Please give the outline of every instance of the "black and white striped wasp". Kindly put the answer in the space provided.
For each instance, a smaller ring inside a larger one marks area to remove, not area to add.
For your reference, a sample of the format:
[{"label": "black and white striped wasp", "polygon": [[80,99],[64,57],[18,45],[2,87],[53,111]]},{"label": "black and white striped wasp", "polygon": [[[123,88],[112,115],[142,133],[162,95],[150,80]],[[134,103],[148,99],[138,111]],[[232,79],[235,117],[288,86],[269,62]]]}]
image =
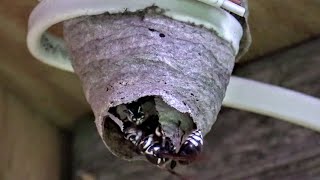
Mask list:
[{"label": "black and white striped wasp", "polygon": [[[201,153],[203,144],[203,139],[202,134],[200,130],[193,130],[185,139],[181,145],[178,152],[176,148],[169,137],[165,137],[162,131],[161,126],[159,122],[159,118],[157,114],[148,113],[144,112],[143,105],[146,101],[150,101],[150,99],[142,99],[125,105],[125,109],[121,112],[125,112],[126,116],[123,120],[124,124],[123,132],[124,134],[124,138],[128,140],[133,143],[139,152],[144,155],[149,162],[158,166],[159,167],[167,169],[169,172],[177,176],[183,177],[177,173],[173,170],[177,164],[177,162],[182,165],[186,165],[196,160],[197,156]],[[171,160],[170,167],[171,169],[165,167]]]},{"label": "black and white striped wasp", "polygon": [[135,125],[140,125],[147,119],[151,116],[155,115],[156,111],[154,105],[154,98],[150,97],[147,96],[127,104],[122,104],[115,107],[110,108],[109,112],[119,119],[120,120],[124,122],[130,122],[134,124]]},{"label": "black and white striped wasp", "polygon": [[145,120],[145,114],[143,110],[141,105],[136,102],[135,102],[133,103],[132,103],[128,105],[127,106],[127,110],[126,108],[125,113],[127,113],[127,120],[137,125],[138,125],[142,124]]},{"label": "black and white striped wasp", "polygon": [[164,137],[159,126],[158,126],[154,132],[144,135],[143,131],[137,128],[132,127],[125,129],[124,134],[125,132],[125,138],[131,141],[135,145],[136,145],[141,152],[146,155],[147,158],[150,162],[159,166],[165,163],[171,159],[173,168],[174,168],[177,160],[181,165],[186,165],[190,163],[195,160],[202,150],[203,142],[203,138],[200,130],[195,130],[191,132],[181,146],[178,152],[176,154],[176,150],[169,137]]},{"label": "black and white striped wasp", "polygon": [[[151,128],[146,128],[148,133],[145,133],[141,128],[140,130],[138,125],[133,127],[129,127],[124,129],[125,138],[131,141],[146,158],[149,162],[161,168],[166,170],[172,174],[182,179],[186,179],[184,176],[174,171],[178,161],[178,163],[182,165],[186,165],[190,163],[195,160],[202,150],[203,142],[203,138],[200,130],[195,130],[190,133],[182,144],[178,152],[176,152],[176,148],[169,137],[164,137],[160,126]],[[166,164],[170,164],[170,168],[166,167]],[[150,131],[154,129],[154,132]]]},{"label": "black and white striped wasp", "polygon": [[180,165],[185,165],[189,164],[195,160],[196,160],[202,151],[203,145],[203,138],[202,134],[200,130],[193,130],[188,136],[181,146],[178,152],[179,153],[174,153],[166,152],[166,150],[162,151],[159,155],[159,156],[164,158],[168,158],[172,159],[171,164],[171,169],[175,169],[174,168],[176,165],[176,161],[178,161]]},{"label": "black and white striped wasp", "polygon": [[[155,163],[153,164],[161,165],[165,163],[170,160],[172,160],[171,163],[171,169],[174,169],[177,160],[180,165],[185,165],[189,164],[195,160],[202,151],[203,142],[203,138],[200,130],[194,130],[186,139],[179,149],[178,153],[176,153],[176,149],[173,145],[169,137],[163,138],[161,137],[157,140],[152,139],[148,139],[145,144],[143,140],[142,142],[146,145],[150,145],[150,147],[152,147],[157,148],[153,151],[150,151],[145,154],[147,154],[151,155],[156,158],[158,158],[159,163]],[[165,140],[164,145],[159,142],[159,140]],[[151,136],[154,137],[154,135]],[[159,160],[161,159],[162,161]]]},{"label": "black and white striped wasp", "polygon": [[154,134],[152,134],[148,136],[141,141],[138,148],[143,152],[149,162],[158,166],[162,166],[164,164],[169,161],[169,159],[158,156],[159,153],[164,149],[174,154],[175,148],[171,142],[172,141],[168,138],[165,139],[164,146],[162,140],[162,138],[158,137]]},{"label": "black and white striped wasp", "polygon": [[123,111],[126,115],[126,120],[131,122],[136,125],[140,125],[147,119],[149,119],[149,117],[156,114],[154,106],[154,99],[155,98],[151,97],[146,96],[148,97],[143,97],[137,100],[125,105],[125,109]]},{"label": "black and white striped wasp", "polygon": [[144,154],[148,161],[155,165],[160,166],[166,163],[170,159],[166,158],[162,158],[156,155],[165,149],[166,149],[166,152],[175,153],[175,148],[171,141],[169,137],[164,137],[158,121],[157,116],[152,116],[143,123],[144,124],[138,125],[134,124],[130,122],[125,123],[124,131],[124,137],[135,145],[142,154]]}]

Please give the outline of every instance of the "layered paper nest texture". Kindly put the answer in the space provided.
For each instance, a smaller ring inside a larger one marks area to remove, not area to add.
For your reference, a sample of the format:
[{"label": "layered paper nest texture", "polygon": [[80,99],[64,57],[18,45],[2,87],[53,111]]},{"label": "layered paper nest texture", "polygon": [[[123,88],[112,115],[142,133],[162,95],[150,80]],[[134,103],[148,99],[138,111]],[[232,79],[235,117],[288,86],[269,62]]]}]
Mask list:
[{"label": "layered paper nest texture", "polygon": [[71,56],[74,69],[82,82],[86,98],[91,106],[96,118],[95,122],[99,133],[109,150],[116,155],[125,159],[134,159],[140,153],[132,151],[133,145],[124,140],[121,130],[115,123],[105,123],[112,120],[107,116],[110,108],[123,104],[129,103],[143,97],[150,96],[158,98],[174,109],[189,116],[204,135],[209,132],[217,117],[234,64],[236,55],[229,44],[217,36],[214,32],[203,27],[197,27],[189,23],[176,21],[164,16],[158,11],[149,10],[140,12],[109,15],[105,14],[96,16],[85,16],[64,22],[64,34]]}]

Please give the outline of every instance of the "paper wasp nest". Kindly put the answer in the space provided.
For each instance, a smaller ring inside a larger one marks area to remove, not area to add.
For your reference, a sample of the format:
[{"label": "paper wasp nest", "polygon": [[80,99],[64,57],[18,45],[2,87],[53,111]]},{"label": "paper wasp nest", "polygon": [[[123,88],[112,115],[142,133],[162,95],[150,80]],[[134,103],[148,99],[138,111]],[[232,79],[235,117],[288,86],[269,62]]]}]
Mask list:
[{"label": "paper wasp nest", "polygon": [[124,139],[121,119],[126,117],[121,109],[130,103],[143,100],[142,105],[146,115],[156,115],[165,135],[171,138],[175,145],[181,143],[181,131],[186,133],[194,128],[200,129],[203,135],[209,132],[217,117],[235,61],[235,53],[229,44],[217,36],[214,32],[203,27],[197,27],[191,24],[177,21],[164,16],[157,10],[153,8],[145,11],[132,13],[125,13],[112,15],[108,14],[81,17],[64,22],[64,34],[71,56],[74,69],[83,83],[85,95],[92,108],[96,118],[95,122],[99,133],[109,150],[123,159],[137,159],[141,157],[131,142]]}]

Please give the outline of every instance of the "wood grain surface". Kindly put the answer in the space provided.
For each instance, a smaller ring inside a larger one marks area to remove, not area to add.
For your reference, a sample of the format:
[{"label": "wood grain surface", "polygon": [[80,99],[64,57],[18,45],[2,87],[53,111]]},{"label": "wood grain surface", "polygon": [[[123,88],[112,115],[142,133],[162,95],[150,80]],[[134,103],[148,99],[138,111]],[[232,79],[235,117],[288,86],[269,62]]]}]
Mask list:
[{"label": "wood grain surface", "polygon": [[48,124],[48,122],[35,112],[27,108],[25,104],[23,103],[6,88],[0,87],[0,180],[60,180],[61,166],[60,162],[61,160],[61,135],[58,130],[58,129]]}]

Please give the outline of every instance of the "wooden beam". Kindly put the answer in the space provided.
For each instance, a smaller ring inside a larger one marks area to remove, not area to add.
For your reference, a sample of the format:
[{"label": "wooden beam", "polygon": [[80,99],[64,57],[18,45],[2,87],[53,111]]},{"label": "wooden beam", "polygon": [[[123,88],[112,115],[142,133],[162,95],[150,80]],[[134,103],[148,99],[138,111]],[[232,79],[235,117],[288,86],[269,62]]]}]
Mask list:
[{"label": "wooden beam", "polygon": [[[34,59],[28,51],[26,45],[27,20],[32,8],[36,5],[36,1],[30,1],[18,2],[13,4],[8,1],[5,1],[6,6],[1,6],[0,27],[0,45],[1,49],[0,56],[1,61],[0,72],[0,79],[3,85],[16,95],[28,106],[42,115],[55,124],[61,127],[67,128],[71,127],[73,120],[85,113],[90,111],[90,108],[85,99],[82,90],[81,85],[78,79],[74,74],[61,71],[46,65]],[[8,10],[11,6],[16,6],[11,9],[13,10]]]},{"label": "wooden beam", "polygon": [[0,34],[0,37],[6,45],[1,49],[4,50],[0,54],[1,61],[0,72],[0,77],[2,84],[6,86],[11,91],[18,96],[25,102],[40,113],[53,121],[58,125],[62,127],[69,127],[75,117],[79,116],[90,109],[84,98],[80,84],[77,78],[74,74],[63,72],[40,63],[31,58],[24,44],[15,42]]},{"label": "wooden beam", "polygon": [[61,135],[56,127],[48,125],[47,121],[40,116],[35,112],[29,109],[6,88],[0,87],[0,145],[1,149],[0,158],[0,179],[7,180],[11,179],[14,180],[22,179],[27,180],[59,180],[60,178],[61,153],[60,149],[61,143]]},{"label": "wooden beam", "polygon": [[247,55],[241,60],[244,61],[251,60],[278,51],[285,48],[291,47],[307,40],[320,36],[320,26],[319,19],[320,13],[319,6],[319,2],[312,0],[297,1],[285,0],[277,1],[279,0],[249,0],[249,6],[250,12],[249,23],[251,27],[252,37],[252,45]]}]

